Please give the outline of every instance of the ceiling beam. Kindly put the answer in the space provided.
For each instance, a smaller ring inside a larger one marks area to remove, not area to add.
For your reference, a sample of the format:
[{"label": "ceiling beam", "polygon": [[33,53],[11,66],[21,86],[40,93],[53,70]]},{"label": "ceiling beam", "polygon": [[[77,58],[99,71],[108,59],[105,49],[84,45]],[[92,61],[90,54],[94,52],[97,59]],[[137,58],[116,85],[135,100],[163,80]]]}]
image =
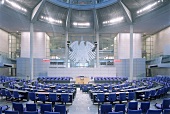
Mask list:
[{"label": "ceiling beam", "polygon": [[125,17],[129,23],[132,23],[133,22],[131,12],[130,11],[124,4],[121,0],[118,1],[120,2],[118,2],[121,7],[122,7]]},{"label": "ceiling beam", "polygon": [[96,10],[97,9],[93,9],[94,21],[94,26],[96,32],[97,30],[98,32],[99,28],[98,16]]},{"label": "ceiling beam", "polygon": [[39,2],[39,4],[33,9],[31,18],[31,22],[34,23],[36,21],[37,21],[39,15],[43,8],[45,4],[46,0],[41,0],[43,1]]},{"label": "ceiling beam", "polygon": [[[69,6],[67,15],[66,20],[66,31],[69,31],[71,18],[71,12],[72,10]],[[69,0],[69,4],[71,4],[72,0]]]}]

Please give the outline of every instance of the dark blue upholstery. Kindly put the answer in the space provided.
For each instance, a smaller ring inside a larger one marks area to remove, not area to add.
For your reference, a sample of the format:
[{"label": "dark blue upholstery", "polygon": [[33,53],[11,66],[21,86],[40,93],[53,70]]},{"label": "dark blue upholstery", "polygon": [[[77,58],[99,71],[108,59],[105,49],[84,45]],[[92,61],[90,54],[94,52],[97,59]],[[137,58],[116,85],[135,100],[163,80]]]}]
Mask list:
[{"label": "dark blue upholstery", "polygon": [[170,114],[170,109],[164,109],[163,114]]},{"label": "dark blue upholstery", "polygon": [[49,94],[49,101],[52,102],[53,106],[55,103],[56,102],[59,100],[56,94],[51,94],[53,93]]},{"label": "dark blue upholstery", "polygon": [[118,98],[117,99],[119,102],[120,100],[120,104],[121,102],[126,100],[126,93],[120,93]]},{"label": "dark blue upholstery", "polygon": [[44,114],[60,114],[60,112],[49,112],[45,111]]},{"label": "dark blue upholstery", "polygon": [[128,103],[128,107],[127,110],[138,110],[138,102],[134,101]]},{"label": "dark blue upholstery", "polygon": [[112,105],[110,104],[102,104],[101,107],[100,114],[108,114],[108,112],[112,112]]},{"label": "dark blue upholstery", "polygon": [[66,106],[64,105],[55,105],[54,110],[54,112],[60,112],[60,114],[67,114]]},{"label": "dark blue upholstery", "polygon": [[119,111],[121,112],[110,112],[107,114],[123,114],[123,111]]},{"label": "dark blue upholstery", "polygon": [[23,114],[38,114],[38,112],[36,111],[24,111]]},{"label": "dark blue upholstery", "polygon": [[142,111],[142,113],[146,113],[147,111],[148,109],[149,111],[150,106],[150,102],[141,102],[141,104],[140,108]]},{"label": "dark blue upholstery", "polygon": [[26,111],[37,111],[37,107],[36,104],[26,104]]},{"label": "dark blue upholstery", "polygon": [[127,99],[128,100],[134,100],[135,98],[135,92],[129,92]]},{"label": "dark blue upholstery", "polygon": [[61,99],[62,103],[66,103],[65,104],[70,101],[69,98],[69,94],[61,94]]},{"label": "dark blue upholstery", "polygon": [[21,95],[17,92],[19,91],[13,91],[13,97],[11,98],[18,100],[22,100],[23,96],[24,95]]},{"label": "dark blue upholstery", "polygon": [[5,111],[5,114],[19,114],[19,112],[17,111]]},{"label": "dark blue upholstery", "polygon": [[38,94],[38,99],[44,103],[45,103],[46,100],[47,102],[47,98],[45,94]]},{"label": "dark blue upholstery", "polygon": [[146,114],[161,114],[162,110],[151,110],[149,109]]},{"label": "dark blue upholstery", "polygon": [[115,101],[116,101],[117,97],[115,93],[110,93],[107,100],[112,103]]},{"label": "dark blue upholstery", "polygon": [[40,110],[41,114],[44,114],[45,110],[46,111],[52,112],[52,105],[50,104],[41,104],[40,106]]},{"label": "dark blue upholstery", "polygon": [[14,102],[12,104],[14,111],[18,111],[20,113],[18,114],[23,114],[24,108],[22,103],[18,103]]},{"label": "dark blue upholstery", "polygon": [[126,114],[142,114],[142,111],[140,110],[128,110],[128,113]]},{"label": "dark blue upholstery", "polygon": [[125,104],[115,104],[115,112],[123,111],[123,114],[125,114]]},{"label": "dark blue upholstery", "polygon": [[29,91],[28,96],[31,101],[34,101],[34,103],[38,100],[38,96],[37,98],[35,92],[30,92]]}]

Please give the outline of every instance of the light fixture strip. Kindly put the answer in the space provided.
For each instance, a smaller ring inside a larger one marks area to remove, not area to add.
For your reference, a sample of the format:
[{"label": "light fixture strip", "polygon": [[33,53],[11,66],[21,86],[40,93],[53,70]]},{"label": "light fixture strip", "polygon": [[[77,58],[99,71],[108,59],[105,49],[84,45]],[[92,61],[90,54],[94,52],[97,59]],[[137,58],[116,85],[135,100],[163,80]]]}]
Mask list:
[{"label": "light fixture strip", "polygon": [[104,21],[103,24],[112,24],[120,22],[124,20],[124,17],[119,17],[106,21]]},{"label": "light fixture strip", "polygon": [[90,26],[90,23],[89,22],[81,23],[77,22],[73,22],[73,25],[76,26],[88,26],[86,27]]},{"label": "light fixture strip", "polygon": [[152,8],[158,4],[162,2],[163,2],[163,0],[159,0],[155,2],[149,5],[148,5],[145,7],[137,11],[137,14],[141,13],[148,10]]},{"label": "light fixture strip", "polygon": [[42,16],[41,15],[41,19],[42,19],[49,22],[50,23],[55,23],[62,24],[62,20],[58,20],[50,17]]},{"label": "light fixture strip", "polygon": [[[12,6],[13,7],[25,12],[27,12],[27,9],[23,7],[22,7],[16,3],[8,0],[6,0],[6,2]],[[3,1],[3,5],[5,1],[4,2],[4,0]]]}]

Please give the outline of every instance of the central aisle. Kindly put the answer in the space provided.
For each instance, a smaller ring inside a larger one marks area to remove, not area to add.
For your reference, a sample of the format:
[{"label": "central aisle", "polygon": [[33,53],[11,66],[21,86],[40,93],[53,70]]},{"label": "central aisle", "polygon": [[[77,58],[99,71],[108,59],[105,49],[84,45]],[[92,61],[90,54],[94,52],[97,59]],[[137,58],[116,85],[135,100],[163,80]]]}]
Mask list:
[{"label": "central aisle", "polygon": [[80,91],[80,88],[77,88],[77,91],[76,96],[74,100],[72,105],[70,105],[67,107],[69,110],[69,114],[97,114],[97,105],[93,105],[93,104],[90,98],[88,93],[82,93],[84,92]]}]

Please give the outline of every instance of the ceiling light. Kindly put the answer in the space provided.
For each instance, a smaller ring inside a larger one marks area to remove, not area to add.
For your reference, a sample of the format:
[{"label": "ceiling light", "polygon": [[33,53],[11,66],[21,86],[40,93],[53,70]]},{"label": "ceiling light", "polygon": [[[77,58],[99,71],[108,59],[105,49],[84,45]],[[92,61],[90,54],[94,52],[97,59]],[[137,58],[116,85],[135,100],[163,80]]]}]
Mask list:
[{"label": "ceiling light", "polygon": [[102,24],[111,24],[118,23],[124,20],[124,17],[116,17],[118,18],[114,18],[110,20],[102,22],[104,23]]},{"label": "ceiling light", "polygon": [[51,17],[40,16],[41,18],[41,20],[46,21],[50,23],[53,23],[62,24],[62,21],[60,20],[55,19]]},{"label": "ceiling light", "polygon": [[163,0],[159,0],[155,2],[149,5],[148,5],[145,7],[137,11],[137,14],[141,13],[145,11],[149,10],[158,4],[158,3],[163,2]]},{"label": "ceiling light", "polygon": [[[8,0],[6,0],[6,2],[15,8],[16,8],[25,12],[27,12],[27,10],[16,3]],[[1,3],[2,3],[2,2],[1,1]]]},{"label": "ceiling light", "polygon": [[1,2],[1,4],[4,4],[5,1],[3,0]]},{"label": "ceiling light", "polygon": [[87,27],[91,25],[90,24],[89,22],[81,23],[77,22],[73,22],[73,25],[76,26],[83,26]]}]

